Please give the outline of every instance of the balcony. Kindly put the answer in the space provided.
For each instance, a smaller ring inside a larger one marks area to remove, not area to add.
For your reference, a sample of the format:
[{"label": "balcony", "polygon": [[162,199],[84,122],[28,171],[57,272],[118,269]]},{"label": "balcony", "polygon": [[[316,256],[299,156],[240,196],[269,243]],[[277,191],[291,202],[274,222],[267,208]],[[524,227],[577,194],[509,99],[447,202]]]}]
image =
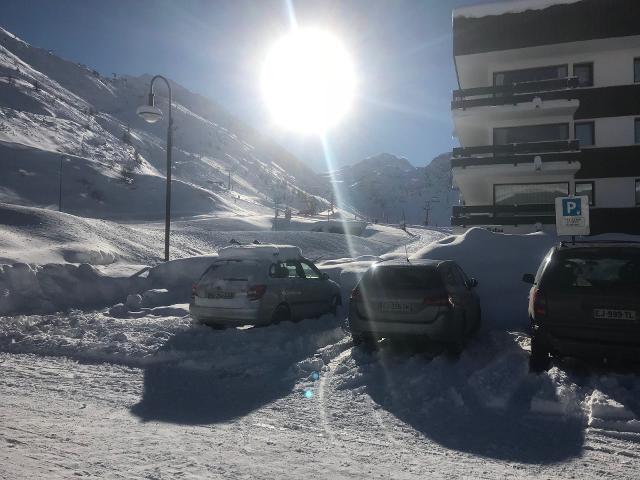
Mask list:
[{"label": "balcony", "polygon": [[480,87],[458,90],[454,90],[451,105],[452,110],[464,109],[482,106],[491,106],[514,105],[521,103],[530,102],[537,98],[543,101],[569,99],[566,92],[579,86],[577,76],[564,78],[515,83],[511,85]]},{"label": "balcony", "polygon": [[515,226],[520,225],[528,225],[537,223],[546,224],[555,224],[555,206],[552,204],[531,204],[527,205],[491,205],[469,206],[454,206],[450,225],[468,227],[472,226],[503,225]]},{"label": "balcony", "polygon": [[[493,205],[481,206],[454,206],[451,221],[452,226],[470,227],[475,226],[512,226],[531,225],[538,223],[545,225],[555,225],[555,206],[551,204],[537,204],[539,205],[497,206]],[[636,235],[640,235],[640,207],[630,207],[626,208],[590,208],[590,230],[592,235],[615,232]]]},{"label": "balcony", "polygon": [[547,141],[520,143],[501,145],[492,145],[469,147],[458,147],[453,149],[451,166],[464,168],[469,166],[490,165],[506,165],[533,164],[538,156],[542,162],[570,162],[578,160],[578,155],[580,151],[579,142],[575,140],[563,140],[559,141]]}]

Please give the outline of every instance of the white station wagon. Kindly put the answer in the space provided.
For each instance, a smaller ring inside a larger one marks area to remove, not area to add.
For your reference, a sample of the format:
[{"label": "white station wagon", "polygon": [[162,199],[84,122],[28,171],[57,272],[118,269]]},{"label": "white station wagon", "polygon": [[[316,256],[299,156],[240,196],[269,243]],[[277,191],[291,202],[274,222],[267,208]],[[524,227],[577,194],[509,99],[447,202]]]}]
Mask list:
[{"label": "white station wagon", "polygon": [[299,247],[287,245],[263,245],[228,246],[220,250],[218,259],[212,263],[193,287],[190,311],[193,318],[202,323],[222,328],[226,326],[275,324],[287,320],[298,321],[306,318],[317,317],[327,313],[335,313],[341,299],[339,286],[323,273],[310,261],[304,258]]}]

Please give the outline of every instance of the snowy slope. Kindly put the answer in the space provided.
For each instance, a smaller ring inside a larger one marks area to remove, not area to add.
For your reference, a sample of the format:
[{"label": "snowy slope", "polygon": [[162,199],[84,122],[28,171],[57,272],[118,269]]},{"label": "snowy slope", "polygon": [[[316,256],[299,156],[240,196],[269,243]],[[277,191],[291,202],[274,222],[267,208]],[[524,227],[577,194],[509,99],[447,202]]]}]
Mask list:
[{"label": "snowy slope", "polygon": [[[57,208],[59,201],[59,180],[62,175],[62,207],[64,211],[102,218],[154,218],[163,215],[164,189],[166,120],[151,126],[135,116],[135,108],[146,101],[150,76],[106,78],[85,66],[66,61],[45,50],[33,47],[4,30],[0,29],[0,186],[0,201],[53,208]],[[223,211],[264,213],[271,207],[274,196],[296,208],[305,209],[314,203],[321,207],[324,201],[309,192],[326,190],[309,168],[276,144],[264,138],[209,100],[172,83],[174,116],[173,183],[174,194],[173,209],[177,216]],[[156,102],[167,113],[167,93],[163,84],[156,87]]]},{"label": "snowy slope", "polygon": [[458,199],[457,191],[451,190],[450,169],[450,153],[442,154],[435,158],[425,167],[415,167],[409,163],[407,159],[397,157],[391,154],[383,153],[330,173],[330,177],[336,180],[336,185],[340,190],[343,201],[365,216],[386,222],[399,223],[405,218],[408,224],[424,224],[428,213],[424,208],[429,208],[429,226],[443,226],[450,225],[451,207]]}]

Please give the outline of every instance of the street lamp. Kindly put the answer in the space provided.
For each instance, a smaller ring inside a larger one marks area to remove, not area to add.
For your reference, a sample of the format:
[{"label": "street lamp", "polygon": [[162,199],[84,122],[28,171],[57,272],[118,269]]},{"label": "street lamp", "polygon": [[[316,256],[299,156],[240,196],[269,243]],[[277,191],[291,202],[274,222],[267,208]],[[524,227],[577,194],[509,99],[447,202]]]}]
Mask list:
[{"label": "street lamp", "polygon": [[154,83],[157,79],[163,80],[168,88],[169,96],[169,107],[167,137],[166,156],[166,160],[167,164],[166,169],[166,187],[165,228],[165,261],[169,261],[169,245],[170,229],[171,207],[171,162],[172,140],[172,96],[170,84],[166,78],[160,75],[155,75],[150,82],[150,90],[148,96],[148,104],[138,107],[136,113],[148,123],[155,123],[163,118],[163,112],[155,105],[153,89]]}]

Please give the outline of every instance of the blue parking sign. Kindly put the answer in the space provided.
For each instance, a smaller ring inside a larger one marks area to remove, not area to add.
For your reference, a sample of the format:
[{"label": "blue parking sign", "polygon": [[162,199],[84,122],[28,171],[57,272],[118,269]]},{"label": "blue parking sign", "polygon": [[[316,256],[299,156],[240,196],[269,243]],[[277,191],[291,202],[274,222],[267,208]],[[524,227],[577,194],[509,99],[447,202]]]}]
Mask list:
[{"label": "blue parking sign", "polygon": [[582,209],[581,198],[575,197],[573,198],[562,198],[562,206],[563,216],[582,216]]}]

